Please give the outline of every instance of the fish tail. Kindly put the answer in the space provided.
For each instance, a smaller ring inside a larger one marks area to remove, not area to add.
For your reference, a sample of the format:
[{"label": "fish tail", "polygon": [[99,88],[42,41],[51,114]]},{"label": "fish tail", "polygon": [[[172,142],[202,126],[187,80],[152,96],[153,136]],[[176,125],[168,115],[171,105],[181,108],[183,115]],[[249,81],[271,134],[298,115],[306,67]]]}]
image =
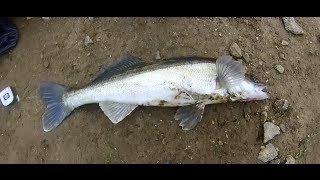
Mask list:
[{"label": "fish tail", "polygon": [[74,108],[73,107],[69,107],[65,104],[63,100],[63,96],[67,91],[67,87],[51,82],[41,82],[39,87],[38,92],[46,109],[42,117],[43,129],[46,132],[48,132],[55,128],[71,113]]}]

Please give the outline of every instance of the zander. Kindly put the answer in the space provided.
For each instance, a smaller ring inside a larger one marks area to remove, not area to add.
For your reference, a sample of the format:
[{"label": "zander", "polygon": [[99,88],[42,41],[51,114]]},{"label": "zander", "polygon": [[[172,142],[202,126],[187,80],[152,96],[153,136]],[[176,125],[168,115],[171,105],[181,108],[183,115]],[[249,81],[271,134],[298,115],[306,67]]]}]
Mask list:
[{"label": "zander", "polygon": [[180,121],[180,125],[183,130],[189,130],[195,127],[201,120],[204,109],[207,104],[223,103],[229,101],[242,101],[263,100],[269,98],[264,85],[253,82],[245,77],[245,68],[240,61],[236,61],[230,56],[220,56],[217,60],[212,58],[196,57],[187,57],[166,59],[155,63],[146,63],[132,56],[122,56],[114,63],[105,67],[88,85],[78,89],[73,89],[51,82],[41,82],[38,90],[46,109],[42,118],[44,131],[48,132],[55,128],[76,108],[85,104],[98,103],[100,107],[107,117],[115,124],[121,121],[139,106],[163,106],[170,107],[181,106],[177,111],[175,115],[175,119]]}]

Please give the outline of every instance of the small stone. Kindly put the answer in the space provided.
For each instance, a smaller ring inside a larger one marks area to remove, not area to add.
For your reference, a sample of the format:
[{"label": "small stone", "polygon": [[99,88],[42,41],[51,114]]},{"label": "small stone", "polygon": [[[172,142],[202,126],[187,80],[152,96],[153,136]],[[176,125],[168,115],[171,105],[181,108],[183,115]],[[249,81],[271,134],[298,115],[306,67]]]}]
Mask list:
[{"label": "small stone", "polygon": [[280,159],[277,159],[270,161],[269,165],[270,164],[280,164],[281,160]]},{"label": "small stone", "polygon": [[289,104],[287,100],[285,99],[279,99],[281,100],[276,100],[273,105],[273,109],[278,113],[283,113],[288,110],[289,106]]},{"label": "small stone", "polygon": [[237,58],[241,58],[242,56],[242,52],[240,48],[237,43],[233,43],[230,47],[230,54],[235,57]]},{"label": "small stone", "polygon": [[222,33],[219,32],[218,34],[221,38],[222,37]]},{"label": "small stone", "polygon": [[92,39],[87,35],[85,38],[84,42],[85,46],[86,46],[93,43]]},{"label": "small stone", "polygon": [[259,63],[258,61],[259,65],[263,66],[261,65],[263,65],[263,61],[259,61]]},{"label": "small stone", "polygon": [[87,53],[87,56],[90,56],[91,54],[92,53]]},{"label": "small stone", "polygon": [[27,21],[28,20],[32,19],[32,17],[26,17]]},{"label": "small stone", "polygon": [[286,132],[286,128],[284,124],[280,124],[279,126],[282,132],[285,133]]},{"label": "small stone", "polygon": [[250,63],[251,61],[250,57],[248,53],[244,53],[243,58],[246,63]]},{"label": "small stone", "polygon": [[48,21],[50,20],[50,17],[42,17],[43,20]]},{"label": "small stone", "polygon": [[294,18],[295,17],[283,17],[282,19],[284,23],[285,29],[290,32],[296,35],[301,35],[305,33],[303,29],[298,25]]},{"label": "small stone", "polygon": [[94,17],[88,17],[89,20],[92,21],[94,20]]},{"label": "small stone", "polygon": [[41,60],[42,58],[43,60],[43,56],[44,57],[42,53],[40,55]]},{"label": "small stone", "polygon": [[47,68],[49,68],[50,64],[48,61],[45,61],[44,63],[44,67]]},{"label": "small stone", "polygon": [[156,60],[157,60],[161,59],[160,54],[160,53],[157,49],[156,53],[156,57],[155,55]]},{"label": "small stone", "polygon": [[275,65],[276,66],[274,68],[281,74],[285,73],[284,72],[284,67],[280,65]]},{"label": "small stone", "polygon": [[223,144],[223,142],[219,140],[218,143],[221,147]]},{"label": "small stone", "polygon": [[286,159],[286,163],[284,164],[295,164],[295,160],[291,155],[287,155]]},{"label": "small stone", "polygon": [[286,60],[285,55],[283,53],[279,53],[280,60],[281,59]]},{"label": "small stone", "polygon": [[261,150],[258,156],[258,159],[263,162],[268,162],[274,159],[278,156],[278,153],[275,148],[273,144],[269,143],[270,144],[267,144],[265,148]]},{"label": "small stone", "polygon": [[267,120],[267,112],[266,111],[262,111],[261,114],[261,120],[264,124]]},{"label": "small stone", "polygon": [[274,123],[269,122],[265,122],[264,125],[264,138],[263,142],[266,143],[272,139],[277,135],[280,134],[280,128],[276,125],[272,124]]},{"label": "small stone", "polygon": [[289,44],[287,41],[283,40],[282,40],[281,44],[284,46],[288,46]]}]

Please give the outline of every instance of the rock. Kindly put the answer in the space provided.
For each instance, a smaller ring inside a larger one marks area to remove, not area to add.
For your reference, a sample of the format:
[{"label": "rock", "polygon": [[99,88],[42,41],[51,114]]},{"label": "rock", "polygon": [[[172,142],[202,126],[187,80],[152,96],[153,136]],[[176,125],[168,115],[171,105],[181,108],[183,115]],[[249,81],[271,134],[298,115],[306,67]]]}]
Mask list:
[{"label": "rock", "polygon": [[278,151],[277,153],[276,149],[273,144],[269,143],[270,144],[267,144],[265,148],[261,150],[258,156],[258,159],[263,162],[268,162],[274,159],[278,156]]},{"label": "rock", "polygon": [[85,47],[86,46],[93,43],[92,39],[87,35],[85,38],[84,43]]},{"label": "rock", "polygon": [[285,55],[283,53],[279,53],[280,60],[281,59],[286,60]]},{"label": "rock", "polygon": [[262,111],[261,114],[261,120],[264,124],[267,120],[267,112],[266,111]]},{"label": "rock", "polygon": [[286,128],[284,124],[280,124],[279,126],[282,132],[285,133],[286,132]]},{"label": "rock", "polygon": [[246,63],[250,63],[251,61],[250,57],[248,53],[244,53],[243,58]]},{"label": "rock", "polygon": [[28,20],[32,19],[32,17],[26,17],[27,21]]},{"label": "rock", "polygon": [[218,143],[221,147],[223,144],[224,143],[220,140],[219,139]]},{"label": "rock", "polygon": [[285,29],[290,32],[296,35],[300,35],[305,34],[305,32],[297,23],[294,18],[295,17],[283,17],[282,19],[284,23]]},{"label": "rock", "polygon": [[287,100],[285,99],[279,99],[281,100],[276,100],[273,105],[273,109],[278,113],[283,113],[288,110],[289,106],[289,104]]},{"label": "rock", "polygon": [[43,60],[43,56],[44,57],[42,53],[40,55],[41,60],[42,58]]},{"label": "rock", "polygon": [[43,20],[48,21],[50,20],[50,17],[42,17]]},{"label": "rock", "polygon": [[49,68],[50,64],[48,61],[45,61],[44,63],[44,67],[47,68]]},{"label": "rock", "polygon": [[295,164],[295,160],[291,155],[287,155],[286,159],[286,163],[284,164]]},{"label": "rock", "polygon": [[266,143],[272,139],[277,135],[280,134],[280,128],[276,125],[272,124],[274,123],[269,122],[265,122],[264,125],[264,141],[262,142]]},{"label": "rock", "polygon": [[280,164],[281,162],[281,160],[280,159],[277,159],[270,161],[269,165],[270,164]]},{"label": "rock", "polygon": [[282,40],[281,44],[284,46],[288,46],[289,44],[290,43],[284,40]]},{"label": "rock", "polygon": [[94,20],[94,17],[88,17],[89,20],[92,21]]},{"label": "rock", "polygon": [[241,58],[242,56],[242,52],[240,48],[237,43],[233,43],[230,47],[230,54],[235,57],[237,58]]},{"label": "rock", "polygon": [[156,60],[157,60],[161,59],[160,54],[160,53],[157,49],[156,53],[156,57],[155,55]]},{"label": "rock", "polygon": [[284,67],[280,65],[275,65],[276,66],[274,68],[281,74],[285,73],[284,72]]}]

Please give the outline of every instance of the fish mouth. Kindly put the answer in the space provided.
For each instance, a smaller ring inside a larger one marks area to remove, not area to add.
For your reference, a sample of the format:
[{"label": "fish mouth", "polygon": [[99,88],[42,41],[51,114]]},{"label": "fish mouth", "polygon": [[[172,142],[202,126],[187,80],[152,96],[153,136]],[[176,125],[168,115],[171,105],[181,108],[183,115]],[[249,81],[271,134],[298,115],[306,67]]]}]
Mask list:
[{"label": "fish mouth", "polygon": [[261,92],[268,93],[267,88],[268,87],[264,87],[260,90],[263,91]]}]

